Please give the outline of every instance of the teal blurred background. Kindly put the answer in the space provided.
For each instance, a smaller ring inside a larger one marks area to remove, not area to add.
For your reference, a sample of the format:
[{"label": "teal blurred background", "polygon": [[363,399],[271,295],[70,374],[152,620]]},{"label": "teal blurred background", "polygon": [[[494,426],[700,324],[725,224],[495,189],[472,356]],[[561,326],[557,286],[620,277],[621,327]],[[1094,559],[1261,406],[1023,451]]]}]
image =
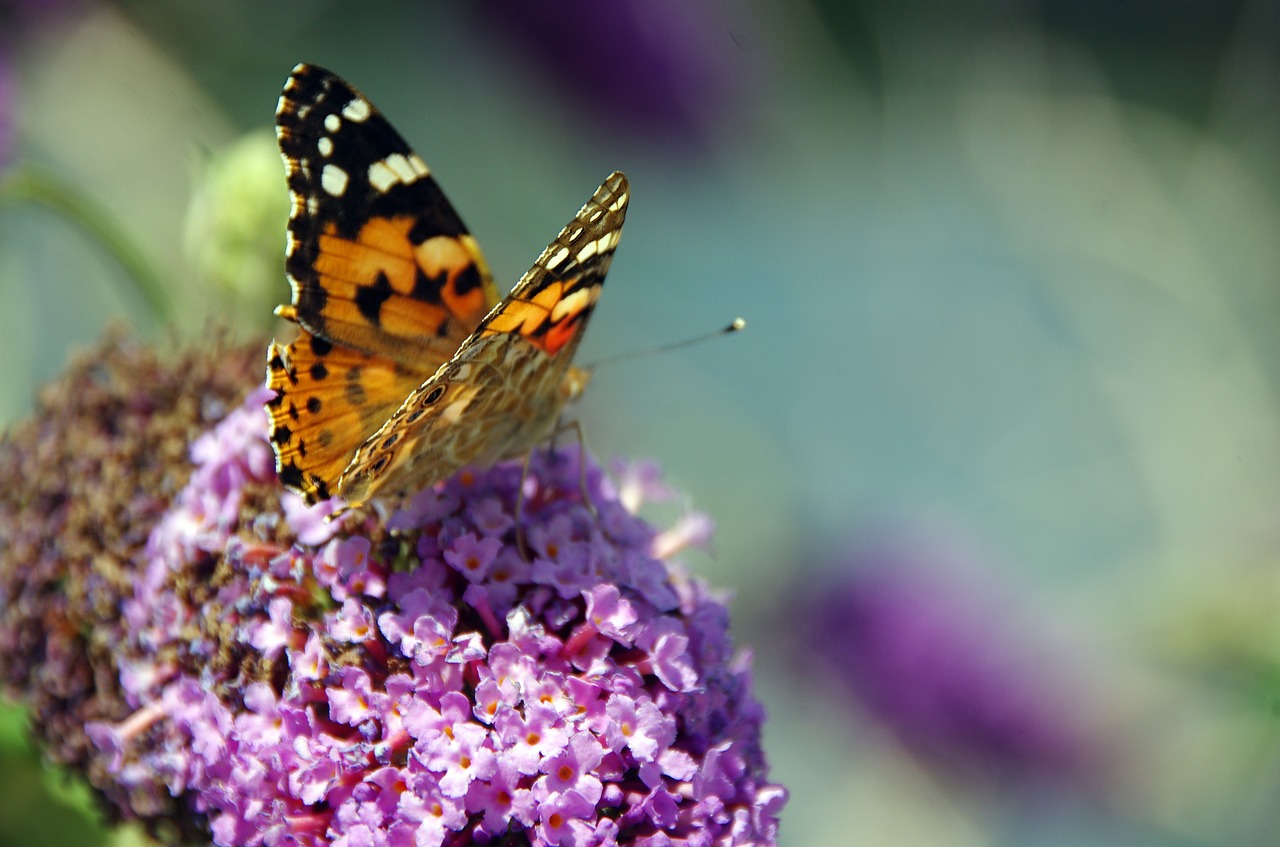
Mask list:
[{"label": "teal blurred background", "polygon": [[[1048,0],[969,3],[721,0],[343,4],[339,3],[0,1],[0,424],[23,418],[35,389],[116,317],[163,346],[230,324],[244,334],[280,331],[269,310],[289,297],[281,266],[287,198],[271,129],[279,89],[295,62],[321,63],[359,86],[424,156],[508,288],[611,169],[625,170],[634,190],[625,233],[580,358],[584,363],[748,319],[746,333],[676,353],[610,365],[598,374],[578,412],[598,455],[655,458],[689,503],[674,506],[708,512],[719,525],[712,553],[686,556],[693,571],[734,593],[735,636],[754,651],[774,778],[793,792],[782,822],[784,845],[1258,845],[1280,843],[1280,569],[1280,51],[1280,7],[1270,2]],[[0,843],[127,843],[137,836],[99,831],[75,794],[0,804]],[[836,585],[858,594],[860,614],[894,624],[843,631],[812,625],[815,598],[837,596]],[[2,727],[9,796],[42,780],[13,720]],[[1020,740],[1030,722],[1061,729],[1070,767],[1050,766]],[[868,595],[860,578],[910,573],[924,591]],[[912,720],[923,702],[946,720]]]}]

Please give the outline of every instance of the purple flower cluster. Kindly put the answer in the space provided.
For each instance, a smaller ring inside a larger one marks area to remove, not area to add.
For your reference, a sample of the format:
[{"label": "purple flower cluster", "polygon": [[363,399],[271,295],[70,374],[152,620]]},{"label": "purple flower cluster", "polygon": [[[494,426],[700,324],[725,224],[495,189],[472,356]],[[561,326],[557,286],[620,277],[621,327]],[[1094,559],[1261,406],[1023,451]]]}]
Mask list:
[{"label": "purple flower cluster", "polygon": [[[680,546],[629,512],[660,484],[645,467],[613,483],[592,463],[584,471],[593,510],[582,503],[578,449],[535,454],[522,493],[528,561],[521,555],[512,516],[522,473],[519,464],[460,474],[387,515],[356,513],[326,524],[327,505],[306,509],[292,494],[282,493],[283,513],[254,507],[252,492],[274,479],[258,393],[193,446],[194,471],[183,493],[149,538],[147,570],[125,610],[135,661],[122,665],[122,683],[134,713],[120,723],[91,726],[94,743],[111,754],[115,778],[135,790],[160,782],[209,818],[217,845],[456,845],[493,842],[539,845],[773,845],[786,790],[768,782],[759,738],[763,712],[752,694],[748,658],[732,655],[726,607],[706,588],[651,552]],[[672,531],[685,540],[699,536],[686,528]]]}]

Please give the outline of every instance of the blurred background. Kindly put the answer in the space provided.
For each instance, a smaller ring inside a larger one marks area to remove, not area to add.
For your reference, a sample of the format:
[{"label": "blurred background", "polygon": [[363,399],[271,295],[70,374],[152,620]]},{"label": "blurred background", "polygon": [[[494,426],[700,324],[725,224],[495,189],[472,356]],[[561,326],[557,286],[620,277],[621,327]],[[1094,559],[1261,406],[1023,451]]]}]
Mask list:
[{"label": "blurred background", "polygon": [[[511,0],[450,4],[0,0],[0,425],[28,414],[33,391],[115,318],[161,346],[189,342],[225,323],[244,335],[280,332],[270,308],[289,297],[281,266],[287,201],[271,123],[281,86],[295,62],[322,63],[359,86],[427,160],[508,288],[612,168],[626,171],[634,189],[626,230],[579,361],[584,362],[704,332],[742,314],[747,332],[676,353],[604,367],[578,410],[598,455],[655,458],[686,498],[658,520],[697,508],[718,523],[713,551],[686,556],[691,569],[732,593],[737,641],[753,650],[774,778],[792,791],[782,827],[784,845],[1263,845],[1280,843],[1280,406],[1280,5],[1263,0],[996,0],[968,3],[819,0]],[[127,844],[139,836],[100,829],[74,782],[41,771],[12,712],[0,722],[0,843]]]}]

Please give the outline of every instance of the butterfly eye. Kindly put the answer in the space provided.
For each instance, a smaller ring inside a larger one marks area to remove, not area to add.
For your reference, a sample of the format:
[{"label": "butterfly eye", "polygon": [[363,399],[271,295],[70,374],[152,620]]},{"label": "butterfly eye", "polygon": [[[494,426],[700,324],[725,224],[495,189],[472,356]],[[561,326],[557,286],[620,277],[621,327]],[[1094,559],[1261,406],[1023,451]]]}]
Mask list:
[{"label": "butterfly eye", "polygon": [[427,394],[423,398],[421,402],[421,406],[430,406],[437,402],[445,393],[445,386],[441,385],[437,385]]}]

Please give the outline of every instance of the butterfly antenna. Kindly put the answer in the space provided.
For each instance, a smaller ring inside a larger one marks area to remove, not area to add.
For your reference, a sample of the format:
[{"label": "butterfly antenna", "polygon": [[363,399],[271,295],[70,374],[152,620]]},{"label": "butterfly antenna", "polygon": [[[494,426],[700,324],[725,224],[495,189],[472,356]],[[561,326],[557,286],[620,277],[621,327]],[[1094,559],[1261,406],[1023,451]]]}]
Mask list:
[{"label": "butterfly antenna", "polygon": [[728,324],[718,329],[708,333],[683,340],[636,351],[632,351],[607,357],[597,361],[588,366],[593,372],[603,365],[623,360],[650,356],[675,350],[703,342],[713,338],[738,332],[746,328],[746,321],[740,317],[736,317]]}]

